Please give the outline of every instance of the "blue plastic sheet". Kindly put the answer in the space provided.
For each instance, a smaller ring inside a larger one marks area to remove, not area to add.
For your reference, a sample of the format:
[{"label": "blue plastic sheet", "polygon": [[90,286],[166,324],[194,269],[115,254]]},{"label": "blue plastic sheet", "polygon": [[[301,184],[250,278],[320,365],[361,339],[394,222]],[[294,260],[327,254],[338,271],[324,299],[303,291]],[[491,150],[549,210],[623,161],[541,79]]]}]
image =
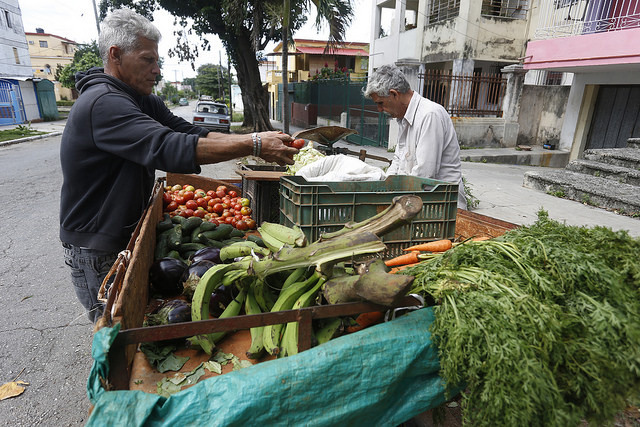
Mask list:
[{"label": "blue plastic sheet", "polygon": [[87,385],[88,395],[93,407],[87,426],[123,425],[132,426],[179,425],[183,426],[275,425],[331,426],[336,425],[397,425],[445,402],[444,384],[439,376],[438,351],[432,343],[429,329],[434,319],[432,308],[424,308],[401,317],[334,340],[293,356],[265,362],[223,375],[207,379],[168,398],[139,391],[106,391],[99,380],[108,374],[107,352],[119,328],[104,328],[95,333],[92,352],[94,362]]}]

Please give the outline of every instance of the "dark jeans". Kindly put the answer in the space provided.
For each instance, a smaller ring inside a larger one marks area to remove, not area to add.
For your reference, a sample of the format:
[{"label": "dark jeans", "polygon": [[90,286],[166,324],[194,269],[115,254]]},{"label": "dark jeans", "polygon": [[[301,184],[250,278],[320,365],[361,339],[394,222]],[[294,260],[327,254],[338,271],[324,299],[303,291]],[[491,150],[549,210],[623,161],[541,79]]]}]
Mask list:
[{"label": "dark jeans", "polygon": [[71,269],[71,276],[75,291],[78,299],[87,311],[88,318],[94,323],[102,316],[104,304],[97,300],[97,294],[103,281],[117,257],[117,253],[77,247],[63,242],[65,262]]}]

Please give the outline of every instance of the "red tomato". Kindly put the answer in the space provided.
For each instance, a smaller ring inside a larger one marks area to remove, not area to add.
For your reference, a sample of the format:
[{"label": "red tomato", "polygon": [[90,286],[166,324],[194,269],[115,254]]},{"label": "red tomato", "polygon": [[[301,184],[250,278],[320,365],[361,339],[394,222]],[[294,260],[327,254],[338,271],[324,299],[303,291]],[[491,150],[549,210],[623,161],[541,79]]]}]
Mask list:
[{"label": "red tomato", "polygon": [[227,194],[232,198],[234,198],[238,196],[237,192],[234,190],[229,190]]},{"label": "red tomato", "polygon": [[199,197],[201,198],[196,199],[197,206],[202,207],[206,207],[207,205],[207,200],[206,202],[205,198]]},{"label": "red tomato", "polygon": [[185,200],[184,196],[179,195],[175,195],[174,197],[174,201],[179,205],[183,205],[184,204],[186,200]]},{"label": "red tomato", "polygon": [[191,199],[192,200],[187,200],[185,203],[186,208],[189,209],[194,210],[198,208],[198,205],[196,201]]},{"label": "red tomato", "polygon": [[202,209],[198,208],[200,209],[195,210],[193,215],[197,217],[204,218],[207,212],[203,209]]},{"label": "red tomato", "polygon": [[247,225],[248,229],[255,229],[256,227],[256,223],[254,219],[250,218],[249,218],[245,220],[244,220]]},{"label": "red tomato", "polygon": [[300,149],[304,147],[305,145],[305,140],[303,139],[295,139],[295,140],[291,142],[291,146],[297,149]]},{"label": "red tomato", "polygon": [[251,208],[247,206],[243,206],[240,211],[242,215],[251,215],[252,211],[252,209]]},{"label": "red tomato", "polygon": [[225,192],[225,194],[228,190],[228,187],[224,185],[223,185],[216,187],[216,192],[221,191]]},{"label": "red tomato", "polygon": [[217,190],[216,192],[216,196],[219,198],[221,198],[225,197],[226,193],[224,190]]},{"label": "red tomato", "polygon": [[173,201],[172,201],[165,207],[164,211],[169,212],[176,210],[178,207],[179,206],[177,202]]},{"label": "red tomato", "polygon": [[239,230],[243,231],[248,229],[248,227],[247,223],[243,220],[238,220],[235,225],[235,227]]},{"label": "red tomato", "polygon": [[206,196],[206,192],[204,190],[200,189],[196,189],[194,193],[195,194],[195,198],[205,197]]},{"label": "red tomato", "polygon": [[173,198],[171,194],[172,193],[166,192],[164,193],[163,194],[163,201],[164,205],[168,205],[172,200],[173,202]]},{"label": "red tomato", "polygon": [[184,196],[185,200],[190,200],[194,198],[194,193],[193,191],[185,190],[184,192]]},{"label": "red tomato", "polygon": [[219,214],[223,213],[224,209],[223,205],[220,203],[215,203],[213,207],[214,212],[215,212]]},{"label": "red tomato", "polygon": [[210,191],[207,191],[207,195],[213,198],[216,197],[216,191],[212,190],[208,190]]}]

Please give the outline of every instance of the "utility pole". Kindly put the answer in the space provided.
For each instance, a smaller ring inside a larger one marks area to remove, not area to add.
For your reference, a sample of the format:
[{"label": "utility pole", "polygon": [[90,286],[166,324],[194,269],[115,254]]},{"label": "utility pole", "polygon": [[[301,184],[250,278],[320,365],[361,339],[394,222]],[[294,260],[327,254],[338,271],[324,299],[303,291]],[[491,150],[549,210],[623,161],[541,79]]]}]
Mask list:
[{"label": "utility pole", "polygon": [[232,96],[233,98],[232,91],[232,82],[230,68],[231,67],[230,60],[230,56],[228,50],[227,53],[228,73],[229,87],[229,91],[230,97],[229,101],[230,113],[231,117],[233,117],[233,101]]},{"label": "utility pole", "polygon": [[98,35],[100,34],[100,30],[99,19],[96,5],[95,0],[91,0],[93,6],[96,23],[98,34]]},{"label": "utility pole", "polygon": [[218,82],[219,82],[218,86],[219,94],[219,98],[221,97],[224,103],[224,88],[222,84],[222,79],[221,60],[221,51],[219,51],[219,61],[218,78]]}]

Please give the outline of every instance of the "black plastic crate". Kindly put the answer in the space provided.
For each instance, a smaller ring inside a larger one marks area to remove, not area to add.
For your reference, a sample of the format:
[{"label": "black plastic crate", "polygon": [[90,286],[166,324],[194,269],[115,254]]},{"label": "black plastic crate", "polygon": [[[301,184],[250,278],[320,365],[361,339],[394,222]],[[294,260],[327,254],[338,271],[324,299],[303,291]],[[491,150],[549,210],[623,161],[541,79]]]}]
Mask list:
[{"label": "black plastic crate", "polygon": [[[280,185],[279,181],[273,181],[246,179],[243,175],[242,182],[242,195],[250,200],[250,206],[253,212],[252,215],[258,225],[266,221],[268,222],[279,223],[280,217],[280,195],[279,193]],[[285,172],[287,167],[264,165],[242,165],[241,170]]]}]

